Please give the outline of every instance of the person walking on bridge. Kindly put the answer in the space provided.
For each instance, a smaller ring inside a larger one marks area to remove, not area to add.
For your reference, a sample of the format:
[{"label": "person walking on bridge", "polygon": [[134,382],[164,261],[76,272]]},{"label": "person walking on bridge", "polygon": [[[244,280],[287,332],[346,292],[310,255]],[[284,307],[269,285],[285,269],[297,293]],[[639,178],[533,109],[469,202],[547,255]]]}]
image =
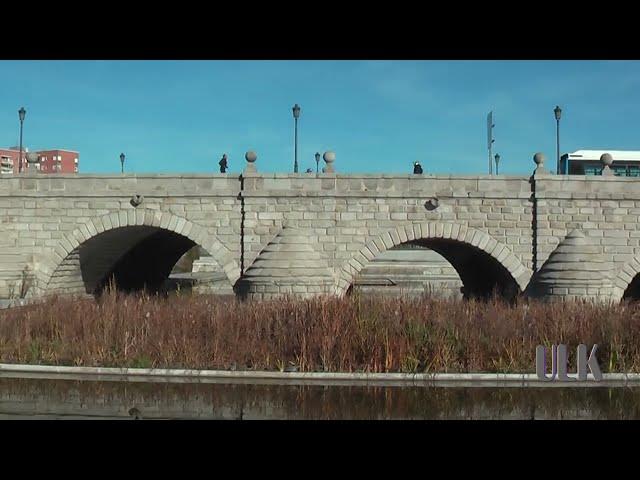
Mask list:
[{"label": "person walking on bridge", "polygon": [[224,154],[223,154],[222,158],[219,162],[220,168],[220,172],[225,174],[228,167],[227,161],[227,157],[226,153]]},{"label": "person walking on bridge", "polygon": [[413,174],[423,174],[423,170],[421,165],[418,161],[414,162],[414,167]]}]

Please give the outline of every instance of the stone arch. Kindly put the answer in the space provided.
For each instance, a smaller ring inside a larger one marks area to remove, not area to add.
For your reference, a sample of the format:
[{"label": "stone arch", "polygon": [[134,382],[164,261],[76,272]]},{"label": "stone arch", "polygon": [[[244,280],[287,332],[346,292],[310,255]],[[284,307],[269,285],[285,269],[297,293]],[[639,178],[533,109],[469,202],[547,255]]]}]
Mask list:
[{"label": "stone arch", "polygon": [[95,217],[67,234],[59,240],[58,244],[53,250],[39,259],[38,266],[42,288],[41,292],[46,293],[55,270],[61,265],[70,254],[86,241],[102,233],[120,228],[140,226],[155,227],[181,235],[207,250],[224,272],[233,286],[240,276],[240,269],[238,263],[233,257],[233,253],[214,236],[209,233],[206,228],[174,214],[157,210],[138,208],[140,209],[116,212]]},{"label": "stone arch", "polygon": [[486,233],[477,229],[456,223],[432,221],[427,222],[404,224],[395,227],[380,235],[376,235],[371,239],[353,256],[340,267],[336,289],[336,294],[340,296],[344,295],[359,273],[376,255],[393,247],[412,240],[431,239],[453,240],[479,249],[497,261],[511,276],[517,284],[521,291],[524,291],[532,275],[531,269],[527,268],[509,248]]},{"label": "stone arch", "polygon": [[640,257],[634,257],[619,270],[615,276],[613,281],[614,289],[612,296],[612,300],[618,302],[622,300],[625,293],[636,277],[640,272]]}]

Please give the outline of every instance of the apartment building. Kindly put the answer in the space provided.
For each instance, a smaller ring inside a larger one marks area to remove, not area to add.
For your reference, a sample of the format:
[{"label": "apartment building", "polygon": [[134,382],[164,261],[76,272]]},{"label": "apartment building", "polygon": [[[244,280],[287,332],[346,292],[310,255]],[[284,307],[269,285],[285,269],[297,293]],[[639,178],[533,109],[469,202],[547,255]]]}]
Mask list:
[{"label": "apartment building", "polygon": [[79,152],[57,149],[53,150],[37,151],[38,157],[39,170],[43,173],[78,173]]},{"label": "apartment building", "polygon": [[[40,173],[50,174],[61,173],[78,173],[79,165],[79,152],[61,149],[43,150],[35,152],[37,161],[33,166],[28,165],[27,158],[28,148],[23,148],[22,171],[25,172],[30,168],[34,168]],[[17,174],[19,171],[19,147],[11,147],[7,149],[0,148],[0,174],[4,175],[9,174]]]}]

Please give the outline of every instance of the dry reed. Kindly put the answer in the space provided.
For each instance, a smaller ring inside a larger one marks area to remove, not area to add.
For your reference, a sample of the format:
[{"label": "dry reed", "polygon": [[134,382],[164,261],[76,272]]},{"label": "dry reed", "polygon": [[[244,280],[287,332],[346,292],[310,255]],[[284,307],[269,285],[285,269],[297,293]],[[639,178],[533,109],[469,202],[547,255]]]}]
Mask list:
[{"label": "dry reed", "polygon": [[44,303],[6,310],[0,312],[0,361],[4,363],[170,368],[278,370],[364,372],[530,372],[534,371],[535,347],[539,344],[566,343],[571,354],[579,343],[599,344],[598,359],[604,372],[640,372],[640,310],[633,304],[601,305],[584,302],[547,303],[519,300],[509,304],[496,298],[485,302],[434,299],[429,297],[389,299],[353,296],[342,299],[327,297],[303,301],[288,299],[270,302],[242,303],[233,298],[181,295],[168,298],[122,294],[110,291],[98,301],[51,298]]}]

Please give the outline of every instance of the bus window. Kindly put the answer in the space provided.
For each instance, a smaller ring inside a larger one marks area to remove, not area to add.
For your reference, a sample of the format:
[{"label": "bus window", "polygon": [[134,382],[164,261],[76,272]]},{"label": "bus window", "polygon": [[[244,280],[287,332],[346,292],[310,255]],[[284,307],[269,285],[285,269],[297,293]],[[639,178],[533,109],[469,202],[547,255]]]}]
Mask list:
[{"label": "bus window", "polygon": [[569,162],[569,172],[567,172],[571,175],[584,175],[586,174],[585,170],[584,165],[576,162]]}]

